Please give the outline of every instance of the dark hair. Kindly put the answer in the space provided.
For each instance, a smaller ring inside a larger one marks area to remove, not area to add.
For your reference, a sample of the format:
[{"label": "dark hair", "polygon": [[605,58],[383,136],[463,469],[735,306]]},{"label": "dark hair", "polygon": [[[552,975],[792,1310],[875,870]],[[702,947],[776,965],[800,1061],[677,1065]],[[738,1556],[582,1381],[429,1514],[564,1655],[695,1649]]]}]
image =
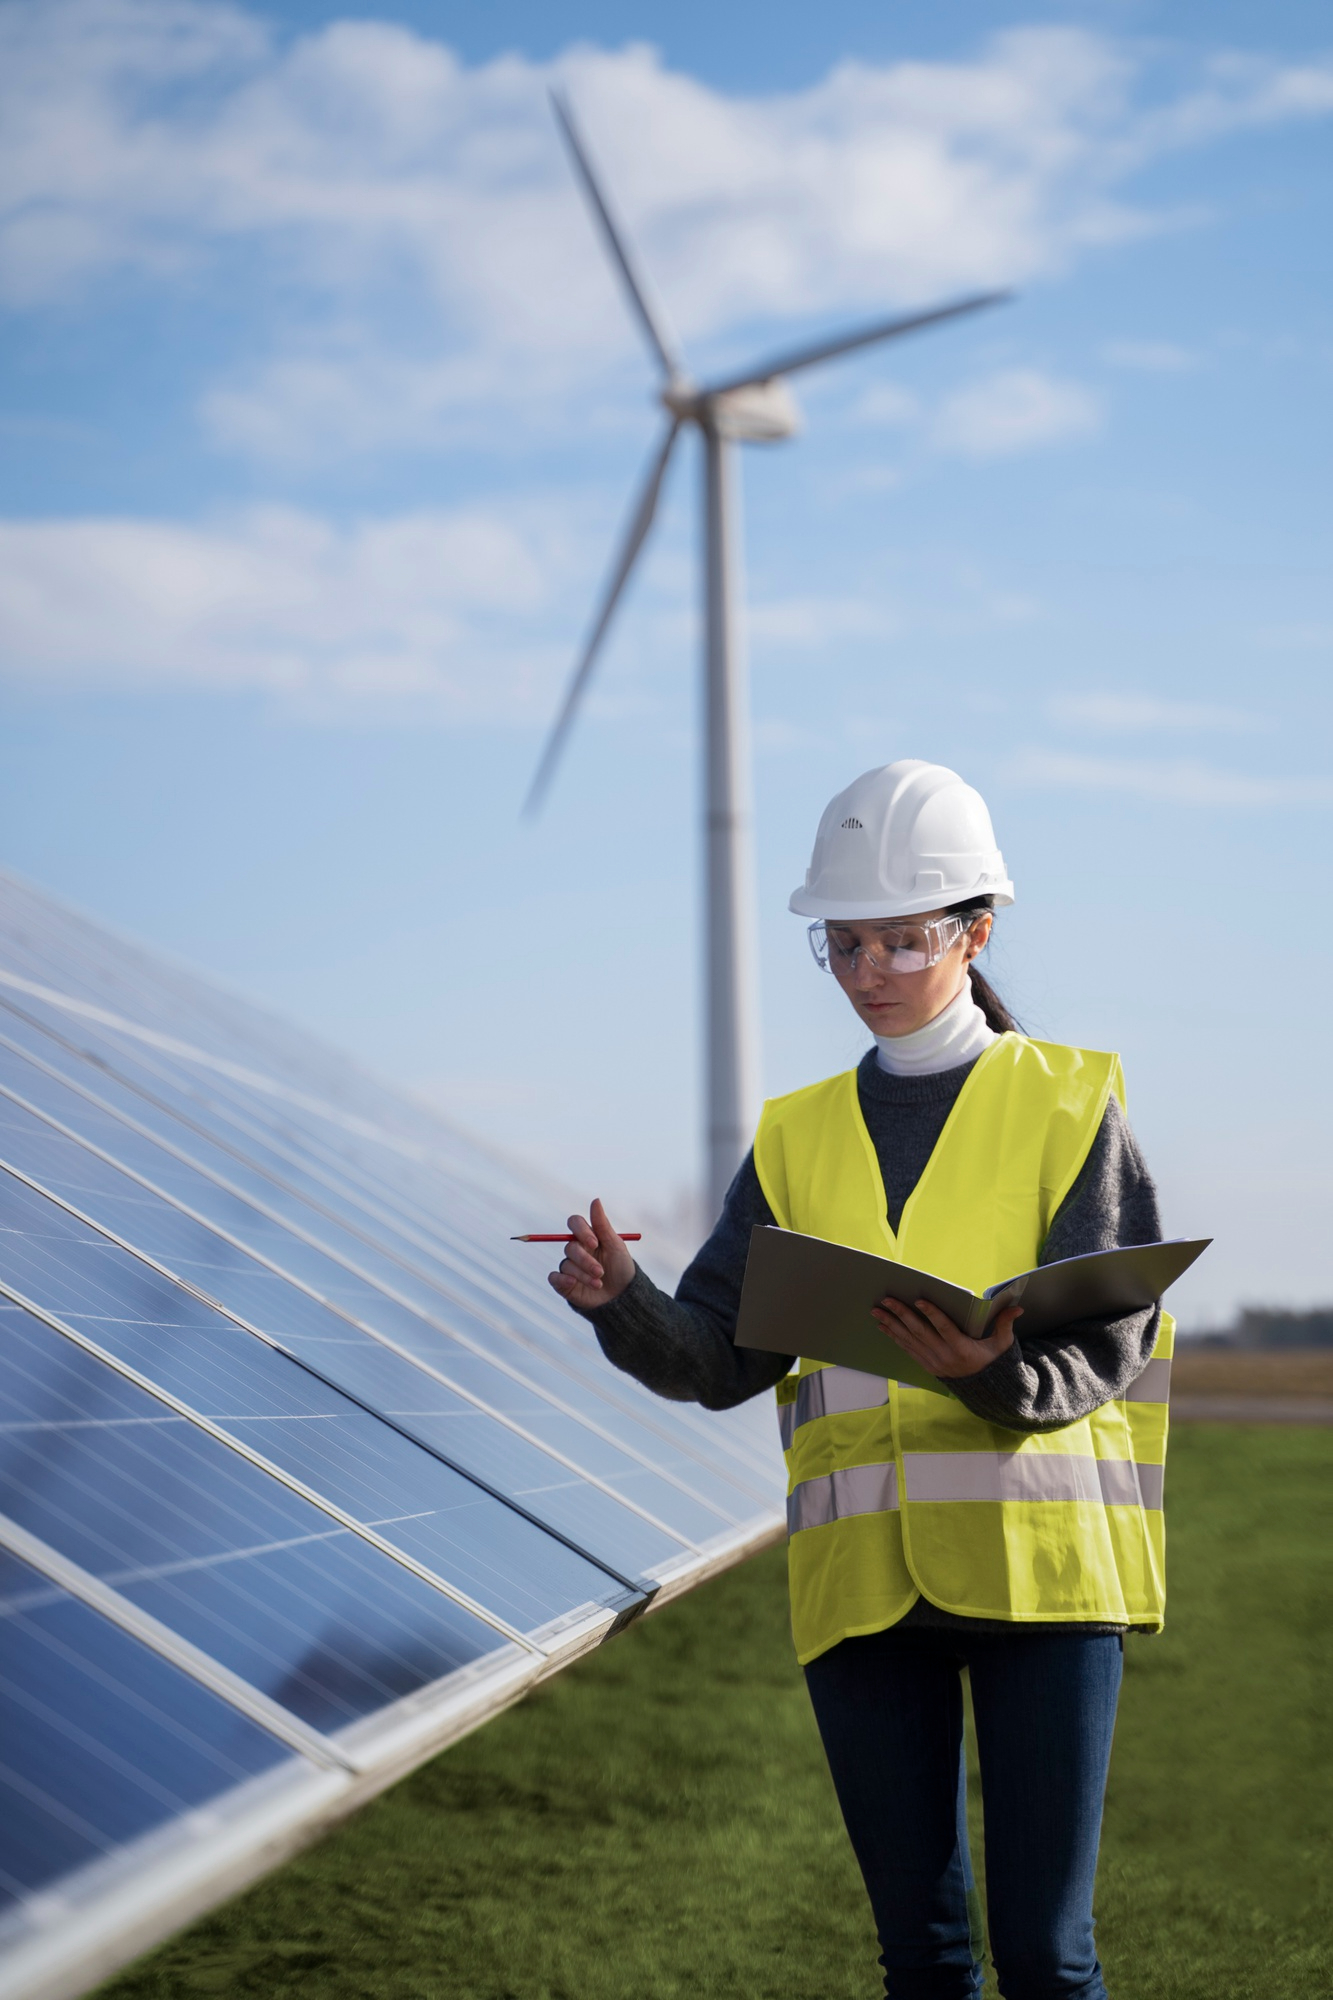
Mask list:
[{"label": "dark hair", "polygon": [[[988,1026],[997,1034],[1008,1032],[1022,1033],[1022,1029],[974,961],[968,965],[968,974],[975,1001],[982,1011]],[[993,896],[979,896],[948,906],[947,913],[974,917],[983,914],[994,914],[995,904]]]}]

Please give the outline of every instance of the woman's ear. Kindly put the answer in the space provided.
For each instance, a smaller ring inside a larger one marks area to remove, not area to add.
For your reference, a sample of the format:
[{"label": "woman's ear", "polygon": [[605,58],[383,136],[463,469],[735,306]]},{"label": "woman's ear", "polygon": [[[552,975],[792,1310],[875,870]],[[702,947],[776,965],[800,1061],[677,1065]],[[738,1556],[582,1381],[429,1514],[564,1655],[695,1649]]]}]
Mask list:
[{"label": "woman's ear", "polygon": [[989,940],[993,926],[993,919],[988,913],[984,918],[978,921],[968,933],[965,948],[965,963],[970,964],[986,946]]}]

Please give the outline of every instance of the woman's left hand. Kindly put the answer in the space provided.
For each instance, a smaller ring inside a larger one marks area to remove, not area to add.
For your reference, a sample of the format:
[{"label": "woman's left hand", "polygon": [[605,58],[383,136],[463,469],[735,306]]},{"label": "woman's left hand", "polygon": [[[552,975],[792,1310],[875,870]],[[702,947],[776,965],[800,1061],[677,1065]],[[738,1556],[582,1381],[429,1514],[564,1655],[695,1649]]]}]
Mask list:
[{"label": "woman's left hand", "polygon": [[981,1339],[966,1334],[944,1313],[925,1299],[917,1299],[914,1308],[887,1296],[871,1311],[879,1327],[930,1373],[944,1379],[965,1377],[981,1372],[1014,1344],[1014,1323],[1021,1315],[1022,1307],[1008,1306],[998,1315],[990,1332]]}]

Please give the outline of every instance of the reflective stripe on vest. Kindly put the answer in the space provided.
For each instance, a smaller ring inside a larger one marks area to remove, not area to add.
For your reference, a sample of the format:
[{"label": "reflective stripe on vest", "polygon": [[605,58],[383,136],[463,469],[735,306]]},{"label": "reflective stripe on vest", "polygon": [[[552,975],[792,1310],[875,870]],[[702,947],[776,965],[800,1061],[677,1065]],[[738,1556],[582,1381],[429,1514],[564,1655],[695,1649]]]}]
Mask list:
[{"label": "reflective stripe on vest", "polygon": [[[1058,1432],[1016,1433],[973,1417],[957,1399],[808,1359],[778,1389],[779,1412],[789,1467],[793,1631],[803,1663],[852,1632],[871,1632],[898,1620],[919,1594],[957,1614],[1015,1620],[1112,1622],[1159,1627],[1163,1600],[1162,1501],[1172,1323],[1164,1313],[1152,1360],[1122,1397]],[[754,1148],[757,1174],[778,1225],[914,1264],[976,1290],[1037,1263],[1051,1223],[1087,1157],[1111,1094],[1122,1095],[1118,1058],[1033,1042],[1012,1034],[999,1038],[973,1067],[897,1226],[890,1229],[878,1160],[860,1111],[855,1070],[766,1105]]]},{"label": "reflective stripe on vest", "polygon": [[897,1467],[890,1463],[846,1468],[801,1483],[792,1490],[787,1501],[788,1533],[795,1534],[806,1529],[825,1526],[836,1520],[898,1510]]},{"label": "reflective stripe on vest", "polygon": [[1055,1453],[1026,1454],[1016,1450],[1009,1452],[970,1451],[904,1454],[903,1464],[908,1499],[935,1502],[1044,1502],[1089,1501],[1100,1505],[1162,1508],[1163,1468],[1159,1465],[1140,1465],[1132,1460],[1100,1459],[1092,1455]]},{"label": "reflective stripe on vest", "polygon": [[779,1405],[779,1423],[784,1450],[791,1450],[796,1428],[826,1416],[884,1407],[888,1400],[888,1383],[886,1379],[860,1371],[838,1366],[828,1366],[802,1377],[797,1386],[794,1399]]},{"label": "reflective stripe on vest", "polygon": [[[914,1499],[955,1502],[994,1501],[1052,1502],[1088,1500],[1107,1506],[1140,1506],[1160,1510],[1163,1496],[1163,1467],[1127,1461],[1099,1460],[1091,1456],[1050,1454],[1025,1458],[1019,1453],[908,1454],[903,1461],[908,1495]],[[841,1469],[797,1484],[787,1499],[787,1524],[791,1534],[853,1516],[899,1510],[896,1465],[891,1463]]]},{"label": "reflective stripe on vest", "polygon": [[1164,1404],[1168,1402],[1172,1360],[1168,1357],[1150,1360],[1140,1375],[1125,1392],[1122,1400],[1131,1402],[1158,1403]]},{"label": "reflective stripe on vest", "polygon": [[[794,1399],[779,1406],[779,1427],[784,1450],[791,1450],[797,1427],[825,1416],[886,1406],[889,1396],[889,1380],[860,1371],[837,1366],[826,1366],[800,1379]],[[1122,1400],[1145,1403],[1168,1403],[1171,1369],[1171,1359],[1152,1359],[1126,1391]]]}]

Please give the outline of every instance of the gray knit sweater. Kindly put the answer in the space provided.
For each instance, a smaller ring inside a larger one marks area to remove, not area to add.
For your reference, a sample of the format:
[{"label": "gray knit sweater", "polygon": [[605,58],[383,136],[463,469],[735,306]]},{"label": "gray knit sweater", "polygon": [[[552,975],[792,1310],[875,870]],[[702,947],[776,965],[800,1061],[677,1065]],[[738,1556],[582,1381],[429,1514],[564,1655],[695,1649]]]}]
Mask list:
[{"label": "gray knit sweater", "polygon": [[[715,1228],[669,1298],[641,1270],[618,1299],[587,1314],[607,1359],[664,1397],[725,1409],[762,1392],[787,1374],[795,1359],[734,1346],[735,1325],[751,1229],[775,1220],[761,1188],[751,1153],[736,1175]],[[1011,1349],[973,1377],[951,1379],[950,1388],[974,1415],[1019,1433],[1057,1430],[1124,1393],[1146,1366],[1157,1337],[1160,1308],[1111,1320],[1087,1320],[1063,1329],[1058,1337],[1023,1339],[1020,1320]],[[1043,1264],[1101,1249],[1161,1239],[1155,1189],[1124,1116],[1113,1097],[1082,1169],[1055,1217],[1038,1259]],[[890,1226],[897,1223],[973,1064],[926,1077],[900,1077],[883,1071],[872,1048],[858,1067],[858,1096],[883,1177]],[[956,1620],[921,1600],[908,1615],[911,1623],[989,1625],[992,1621]]]}]

